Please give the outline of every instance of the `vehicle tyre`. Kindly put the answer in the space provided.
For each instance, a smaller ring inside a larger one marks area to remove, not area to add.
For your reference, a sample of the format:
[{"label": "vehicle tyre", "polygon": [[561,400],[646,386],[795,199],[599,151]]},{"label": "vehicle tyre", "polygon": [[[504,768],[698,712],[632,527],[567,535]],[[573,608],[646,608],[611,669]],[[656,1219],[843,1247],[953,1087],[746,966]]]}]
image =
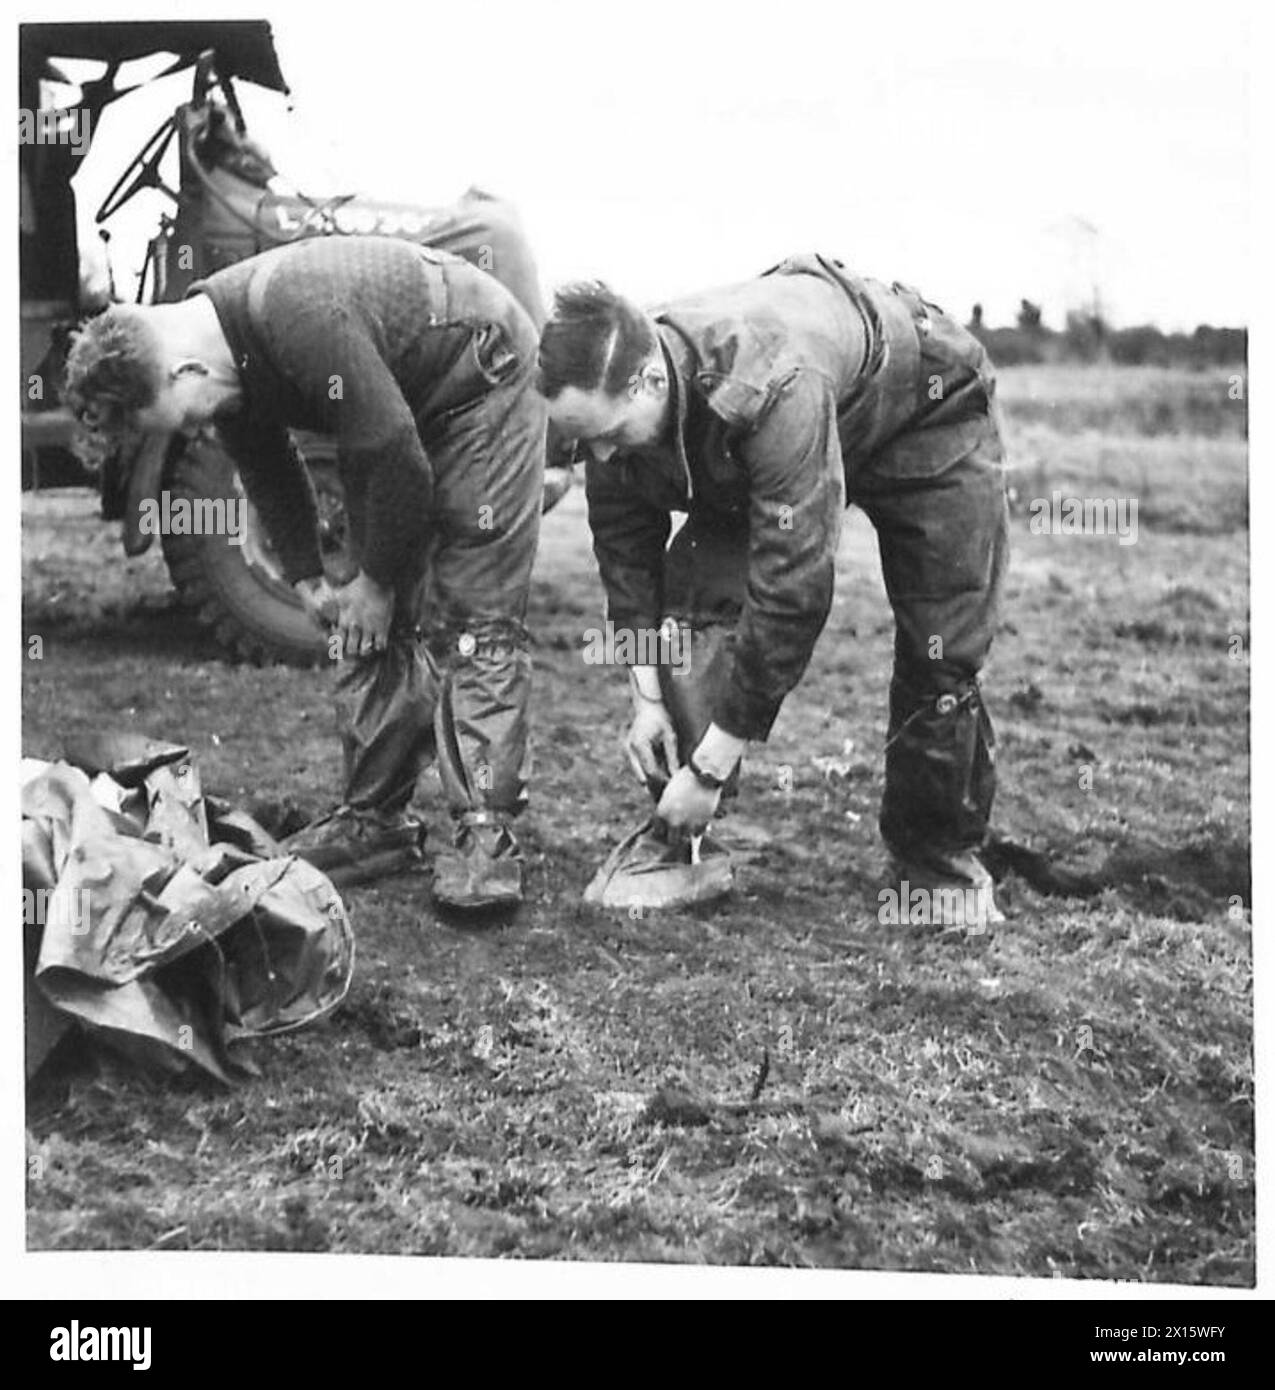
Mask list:
[{"label": "vehicle tyre", "polygon": [[[193,504],[221,499],[228,505],[242,502],[245,522],[242,543],[225,534],[186,535],[163,532],[162,548],[171,577],[181,599],[211,631],[221,648],[235,659],[259,665],[278,663],[312,667],[327,660],[327,637],[311,619],[283,577],[281,566],[254,507],[247,501],[233,459],[215,442],[201,440],[188,445],[169,468],[165,482],[174,510],[181,498]],[[327,447],[307,444],[305,457],[318,498],[321,548],[326,574],[335,585],[346,582],[353,574],[344,498],[334,451]]]}]

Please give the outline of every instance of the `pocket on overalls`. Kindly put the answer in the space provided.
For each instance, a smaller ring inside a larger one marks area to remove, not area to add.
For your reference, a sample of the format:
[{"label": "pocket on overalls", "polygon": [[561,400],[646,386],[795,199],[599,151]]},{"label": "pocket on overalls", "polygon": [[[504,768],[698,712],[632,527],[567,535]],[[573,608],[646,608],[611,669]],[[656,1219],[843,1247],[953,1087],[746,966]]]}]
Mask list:
[{"label": "pocket on overalls", "polygon": [[918,481],[937,477],[977,449],[1001,457],[999,434],[991,412],[992,375],[986,353],[976,338],[941,308],[925,300],[911,287],[896,283],[892,291],[912,312],[919,351],[913,422],[878,451],[866,469],[867,479]]},{"label": "pocket on overalls", "polygon": [[990,362],[985,349],[972,332],[939,307],[923,299],[914,291],[902,286],[905,299],[915,306],[920,351],[924,406],[922,423],[935,425],[960,419],[983,418],[988,414],[994,383]]},{"label": "pocket on overalls", "polygon": [[504,325],[492,322],[481,326],[474,333],[471,347],[474,363],[479,373],[490,386],[499,386],[516,376],[523,364],[523,358]]}]

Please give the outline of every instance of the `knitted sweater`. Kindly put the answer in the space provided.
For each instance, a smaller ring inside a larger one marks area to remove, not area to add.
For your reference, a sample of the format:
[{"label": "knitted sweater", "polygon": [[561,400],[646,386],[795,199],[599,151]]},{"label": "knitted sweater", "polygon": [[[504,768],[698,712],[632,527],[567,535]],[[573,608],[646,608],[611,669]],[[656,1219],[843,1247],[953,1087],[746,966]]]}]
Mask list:
[{"label": "knitted sweater", "polygon": [[289,439],[288,426],[336,436],[344,484],[362,496],[365,529],[360,548],[363,571],[385,587],[411,568],[411,557],[428,542],[435,478],[419,432],[456,402],[458,378],[472,379],[471,395],[490,388],[505,375],[484,371],[480,347],[490,357],[493,341],[522,349],[536,337],[526,313],[497,281],[456,257],[390,238],[333,236],[276,248],[217,272],[189,289],[210,298],[238,366],[243,397],[216,422],[291,583],[323,574],[315,498],[305,467]]}]

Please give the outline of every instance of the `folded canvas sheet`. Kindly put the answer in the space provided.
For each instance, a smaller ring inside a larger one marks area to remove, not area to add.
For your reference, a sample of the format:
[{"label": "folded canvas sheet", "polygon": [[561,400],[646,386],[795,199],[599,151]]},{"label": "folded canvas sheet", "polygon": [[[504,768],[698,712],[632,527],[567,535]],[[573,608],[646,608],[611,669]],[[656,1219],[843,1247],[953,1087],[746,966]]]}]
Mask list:
[{"label": "folded canvas sheet", "polygon": [[27,969],[27,1072],[33,1074],[66,1029],[78,1023],[146,1065],[177,1072],[193,1064],[225,1083],[252,1070],[236,1043],[311,1023],[334,1010],[347,993],[354,963],[354,938],[344,905],[325,874],[288,855],[249,816],[203,794],[187,748],[116,733],[69,744],[63,762],[22,764],[24,915]]}]

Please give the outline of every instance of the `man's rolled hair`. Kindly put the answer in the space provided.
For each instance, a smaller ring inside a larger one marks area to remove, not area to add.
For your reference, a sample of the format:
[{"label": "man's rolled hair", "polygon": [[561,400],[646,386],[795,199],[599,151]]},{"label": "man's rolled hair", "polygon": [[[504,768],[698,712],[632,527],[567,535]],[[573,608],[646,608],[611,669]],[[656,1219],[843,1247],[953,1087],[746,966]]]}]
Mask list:
[{"label": "man's rolled hair", "polygon": [[539,352],[539,390],[547,399],[554,399],[569,386],[589,393],[600,389],[612,397],[627,390],[643,365],[657,348],[656,336],[648,320],[638,308],[598,280],[567,284],[556,293],[552,314],[542,333]]}]

